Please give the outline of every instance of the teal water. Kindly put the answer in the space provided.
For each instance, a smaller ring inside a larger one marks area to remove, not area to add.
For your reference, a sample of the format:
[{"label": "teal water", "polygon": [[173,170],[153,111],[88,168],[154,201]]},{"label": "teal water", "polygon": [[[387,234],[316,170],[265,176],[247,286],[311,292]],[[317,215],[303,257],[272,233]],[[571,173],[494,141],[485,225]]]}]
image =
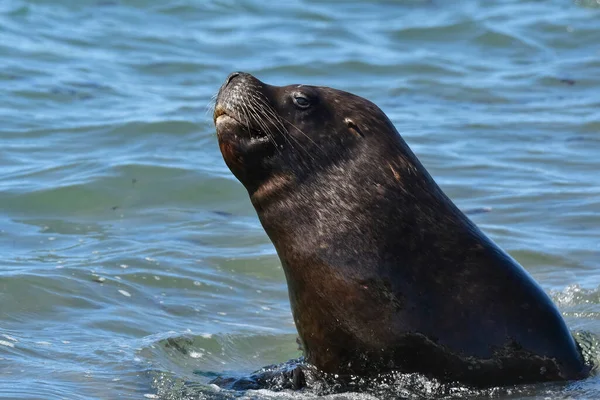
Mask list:
[{"label": "teal water", "polygon": [[[0,4],[0,334],[0,399],[115,399],[232,397],[205,386],[213,372],[239,374],[299,356],[284,277],[274,250],[259,223],[244,190],[227,169],[218,150],[210,108],[211,99],[229,72],[242,69],[271,84],[301,83],[331,86],[367,97],[383,109],[443,189],[479,226],[523,265],[556,300],[571,329],[600,333],[600,3],[590,0],[409,1],[297,0],[279,3],[250,0],[3,0]],[[561,399],[600,398],[600,379],[593,377],[581,382],[453,394],[464,398]],[[434,383],[422,379],[415,389],[397,388],[398,397],[437,397]],[[250,398],[309,397],[260,391],[243,395]]]}]

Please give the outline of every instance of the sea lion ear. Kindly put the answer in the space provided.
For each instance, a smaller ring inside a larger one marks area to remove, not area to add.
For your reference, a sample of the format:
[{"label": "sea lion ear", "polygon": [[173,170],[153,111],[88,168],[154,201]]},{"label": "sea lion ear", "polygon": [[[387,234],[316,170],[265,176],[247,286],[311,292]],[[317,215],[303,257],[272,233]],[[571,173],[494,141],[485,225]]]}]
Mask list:
[{"label": "sea lion ear", "polygon": [[345,122],[350,132],[356,136],[364,139],[364,135],[357,125],[355,124],[353,120],[349,118],[345,118],[344,122]]}]

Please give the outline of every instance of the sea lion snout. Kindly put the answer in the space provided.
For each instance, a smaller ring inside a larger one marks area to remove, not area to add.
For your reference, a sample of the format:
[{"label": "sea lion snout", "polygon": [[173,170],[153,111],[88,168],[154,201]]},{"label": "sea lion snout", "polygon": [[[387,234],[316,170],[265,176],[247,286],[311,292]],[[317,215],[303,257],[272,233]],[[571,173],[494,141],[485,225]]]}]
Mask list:
[{"label": "sea lion snout", "polygon": [[264,93],[266,85],[261,82],[253,76],[247,73],[241,72],[233,72],[226,78],[217,95],[213,118],[216,124],[220,117],[228,117],[236,121],[240,125],[241,131],[245,131],[247,136],[256,136],[261,134],[263,129],[260,123],[261,119],[255,117],[259,109],[263,108],[269,102],[267,97]]},{"label": "sea lion snout", "polygon": [[229,74],[225,80],[219,91],[218,99],[229,91],[239,89],[240,87],[243,89],[245,85],[252,86],[253,81],[260,82],[255,77],[250,74],[243,72],[237,71]]},{"label": "sea lion snout", "polygon": [[230,73],[226,80],[225,84],[224,84],[225,86],[229,85],[229,84],[233,79],[243,73],[241,72],[234,72]]}]

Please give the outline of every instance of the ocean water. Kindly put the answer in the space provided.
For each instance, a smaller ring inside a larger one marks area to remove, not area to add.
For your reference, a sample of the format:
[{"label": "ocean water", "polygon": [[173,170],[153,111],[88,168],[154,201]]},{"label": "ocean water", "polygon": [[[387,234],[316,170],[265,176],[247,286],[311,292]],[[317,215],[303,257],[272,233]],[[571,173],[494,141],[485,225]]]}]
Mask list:
[{"label": "ocean water", "polygon": [[[248,373],[263,366],[299,356],[283,273],[275,251],[262,229],[245,191],[226,168],[219,151],[210,109],[211,99],[229,72],[244,70],[273,85],[298,83],[331,86],[359,94],[379,104],[442,188],[487,234],[518,260],[552,296],[572,329],[600,333],[600,2],[591,0],[456,0],[293,0],[285,2],[246,0],[4,0],[0,1],[0,358],[0,399],[309,398],[312,394],[260,391],[232,394],[206,385],[213,375]],[[411,384],[389,389],[386,395],[352,393],[334,398],[436,398],[585,399],[600,398],[600,380],[596,376],[580,382],[496,389],[482,392],[462,390],[441,393],[435,383],[414,376]]]}]

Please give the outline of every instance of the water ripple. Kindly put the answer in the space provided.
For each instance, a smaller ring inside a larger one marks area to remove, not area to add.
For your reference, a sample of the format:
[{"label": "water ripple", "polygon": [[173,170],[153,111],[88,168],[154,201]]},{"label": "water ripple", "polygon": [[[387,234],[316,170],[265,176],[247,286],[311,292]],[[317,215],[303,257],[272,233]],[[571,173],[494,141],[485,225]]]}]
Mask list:
[{"label": "water ripple", "polygon": [[[208,398],[231,398],[237,396],[204,386],[209,379],[198,372],[239,374],[298,355],[283,270],[242,188],[225,166],[216,143],[209,101],[230,71],[244,69],[273,84],[305,83],[338,87],[367,97],[382,107],[441,186],[463,210],[486,210],[470,217],[528,269],[557,302],[571,328],[599,333],[598,274],[600,223],[599,136],[599,7],[596,1],[429,1],[295,0],[277,5],[253,0],[168,1],[110,0],[7,0],[0,3],[0,118],[3,122],[0,138],[0,297],[3,303],[0,312],[0,398],[45,398],[183,398],[200,394]],[[597,398],[600,392],[597,378],[562,386],[539,386],[458,396],[509,398]],[[413,377],[426,392],[399,392],[395,395],[427,396],[440,387]],[[247,395],[267,399],[280,394],[258,391]],[[366,399],[367,394],[348,394],[349,398]],[[286,397],[311,397],[287,393]]]}]

